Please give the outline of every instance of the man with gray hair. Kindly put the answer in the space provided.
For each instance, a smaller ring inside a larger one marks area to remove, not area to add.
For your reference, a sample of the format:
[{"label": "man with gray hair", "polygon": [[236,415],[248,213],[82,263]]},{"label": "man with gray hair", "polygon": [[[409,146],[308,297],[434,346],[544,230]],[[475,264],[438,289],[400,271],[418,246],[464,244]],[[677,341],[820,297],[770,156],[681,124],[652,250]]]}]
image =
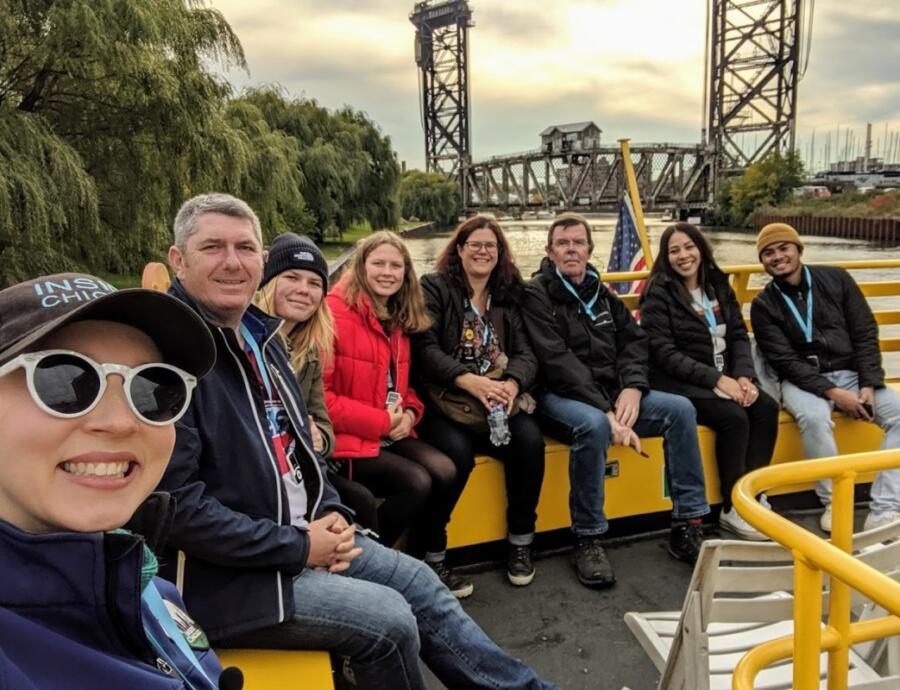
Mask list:
[{"label": "man with gray hair", "polygon": [[463,610],[458,602],[426,564],[383,546],[353,526],[353,514],[344,507],[327,478],[322,458],[313,451],[307,411],[277,331],[282,324],[251,305],[265,262],[257,217],[244,202],[221,193],[189,199],[178,213],[169,260],[176,274],[171,293],[198,311],[206,319],[217,345],[217,363],[196,389],[190,408],[177,428],[176,450],[160,486],[178,500],[170,544],[179,551],[168,556],[164,573],[177,583],[195,616],[218,646],[329,650],[339,669],[337,686],[425,688],[418,654],[447,687],[498,688],[554,688],[496,646]]}]

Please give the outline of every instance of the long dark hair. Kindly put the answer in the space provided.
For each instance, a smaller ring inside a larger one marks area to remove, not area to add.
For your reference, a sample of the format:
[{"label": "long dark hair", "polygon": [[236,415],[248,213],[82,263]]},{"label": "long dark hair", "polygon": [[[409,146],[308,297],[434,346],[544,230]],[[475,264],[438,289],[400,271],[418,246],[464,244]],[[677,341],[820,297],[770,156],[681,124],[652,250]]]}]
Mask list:
[{"label": "long dark hair", "polygon": [[669,255],[669,243],[672,235],[677,232],[685,233],[699,250],[701,259],[698,271],[698,284],[701,289],[708,294],[710,274],[722,272],[715,260],[712,248],[709,242],[698,228],[690,223],[680,222],[666,228],[660,238],[658,252],[650,273],[647,286],[642,294],[646,295],[654,285],[663,282],[662,277],[664,276],[673,282],[684,298],[689,302],[690,297],[684,284],[684,279],[675,271],[670,262]]},{"label": "long dark hair", "polygon": [[473,293],[462,266],[459,250],[475,231],[486,228],[491,230],[495,237],[498,245],[498,259],[488,281],[488,289],[497,296],[519,287],[523,283],[520,271],[516,265],[507,240],[501,227],[492,216],[481,214],[467,219],[458,225],[446,246],[436,261],[435,269],[438,274],[442,275],[461,288],[471,297]]}]

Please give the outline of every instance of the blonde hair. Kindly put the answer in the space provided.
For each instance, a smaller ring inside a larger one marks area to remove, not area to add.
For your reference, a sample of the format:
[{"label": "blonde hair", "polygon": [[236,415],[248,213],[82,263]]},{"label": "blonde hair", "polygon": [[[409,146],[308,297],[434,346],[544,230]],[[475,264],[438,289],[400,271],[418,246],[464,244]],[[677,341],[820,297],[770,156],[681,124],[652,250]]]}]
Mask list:
[{"label": "blonde hair", "polygon": [[[306,364],[312,354],[318,353],[318,357],[324,367],[329,365],[333,356],[335,331],[333,316],[323,294],[320,304],[310,319],[296,324],[292,330],[283,338],[290,355],[291,366],[295,372],[299,372]],[[253,303],[269,315],[280,318],[275,309],[275,288],[282,274],[279,274],[258,291]]]},{"label": "blonde hair", "polygon": [[[346,275],[342,280],[348,304],[356,308],[362,307],[362,294],[369,298],[375,315],[380,321],[387,322],[392,328],[399,325],[406,334],[418,333],[427,330],[431,325],[431,319],[425,307],[424,298],[421,287],[418,281],[408,249],[402,239],[392,231],[380,230],[358,242]],[[400,290],[388,299],[386,305],[381,305],[375,298],[367,283],[365,263],[369,255],[375,250],[384,245],[388,245],[398,250],[403,257],[404,265],[404,277]]]}]

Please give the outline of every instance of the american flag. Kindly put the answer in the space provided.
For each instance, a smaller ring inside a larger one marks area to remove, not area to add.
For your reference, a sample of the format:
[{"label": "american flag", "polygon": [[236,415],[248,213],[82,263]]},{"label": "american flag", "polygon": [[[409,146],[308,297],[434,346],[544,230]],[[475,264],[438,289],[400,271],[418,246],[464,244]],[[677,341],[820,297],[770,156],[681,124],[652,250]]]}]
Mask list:
[{"label": "american flag", "polygon": [[[619,214],[607,269],[608,272],[625,272],[646,270],[646,263],[632,205],[629,196],[625,194],[619,210]],[[646,280],[610,283],[609,287],[618,294],[641,293]]]}]

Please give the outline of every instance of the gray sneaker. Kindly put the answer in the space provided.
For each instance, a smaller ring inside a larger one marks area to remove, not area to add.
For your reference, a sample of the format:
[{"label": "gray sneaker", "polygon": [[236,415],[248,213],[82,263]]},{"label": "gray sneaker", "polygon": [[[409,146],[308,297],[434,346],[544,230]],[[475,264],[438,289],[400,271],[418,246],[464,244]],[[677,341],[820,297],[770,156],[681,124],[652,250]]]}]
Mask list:
[{"label": "gray sneaker", "polygon": [[535,575],[535,569],[532,562],[532,549],[531,545],[518,545],[510,544],[509,548],[507,566],[507,575],[510,583],[516,586],[525,586],[531,583]]},{"label": "gray sneaker", "polygon": [[468,597],[474,593],[474,584],[453,572],[447,565],[445,559],[437,562],[425,562],[437,574],[440,579],[450,591],[457,599],[462,599]]}]

